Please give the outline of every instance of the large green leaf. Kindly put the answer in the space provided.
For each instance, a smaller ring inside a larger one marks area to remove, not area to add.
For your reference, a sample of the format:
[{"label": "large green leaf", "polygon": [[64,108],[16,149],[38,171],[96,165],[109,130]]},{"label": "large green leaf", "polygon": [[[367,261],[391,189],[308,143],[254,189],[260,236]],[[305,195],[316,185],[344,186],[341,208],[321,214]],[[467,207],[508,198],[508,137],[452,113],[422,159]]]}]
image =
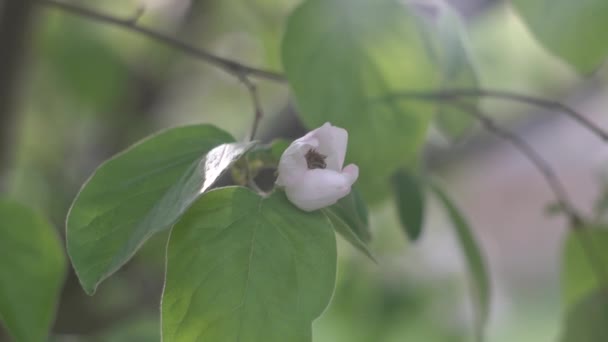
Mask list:
[{"label": "large green leaf", "polygon": [[608,337],[608,293],[605,289],[600,291],[593,291],[582,298],[569,312],[565,323],[564,330],[560,340],[562,342],[605,342]]},{"label": "large green leaf", "polygon": [[[564,247],[562,277],[562,288],[563,300],[567,308],[571,307],[582,300],[586,296],[598,288],[598,276],[596,267],[592,262],[603,268],[599,277],[603,277],[608,267],[608,229],[605,227],[587,226],[575,231],[570,232],[566,240]],[[593,259],[589,259],[590,255]]]},{"label": "large green leaf", "polygon": [[421,235],[423,226],[425,198],[424,197],[424,188],[419,179],[410,172],[402,169],[397,172],[393,178],[393,187],[395,194],[397,207],[401,224],[406,234],[411,241],[416,241]]},{"label": "large green leaf", "polygon": [[513,4],[533,34],[544,47],[557,56],[569,63],[581,72],[589,73],[599,67],[608,57],[608,41],[604,35],[608,30],[608,0],[512,0]]},{"label": "large green leaf", "polygon": [[431,187],[444,207],[455,229],[455,232],[463,252],[471,275],[476,317],[476,335],[478,340],[482,340],[489,313],[490,297],[490,287],[489,278],[483,256],[470,227],[464,216],[447,195],[437,184],[431,184]]},{"label": "large green leaf", "polygon": [[90,294],[94,292],[98,284],[124,264],[151,235],[168,228],[175,222],[197,197],[210,188],[226,169],[249,148],[250,144],[223,143],[234,141],[230,134],[208,125],[196,125],[171,129],[144,140],[101,165],[84,186],[73,203],[67,222],[67,248],[75,270],[85,291]]},{"label": "large green leaf", "polygon": [[196,341],[311,342],[311,322],[322,313],[332,296],[336,270],[336,246],[335,235],[327,218],[321,212],[306,213],[293,206],[280,191],[264,199],[246,188],[233,187],[211,191],[196,202],[173,228],[168,246],[167,272],[162,304],[162,332],[164,341],[179,342]]},{"label": "large green leaf", "polygon": [[395,0],[308,0],[296,9],[289,19],[282,47],[283,62],[290,85],[293,89],[301,118],[309,128],[317,127],[328,121],[349,131],[349,150],[347,159],[360,165],[360,179],[361,189],[368,199],[375,200],[388,191],[386,179],[399,165],[415,156],[425,139],[428,123],[432,119],[434,106],[418,101],[404,101],[385,96],[391,93],[407,90],[437,90],[439,82],[439,72],[429,55],[428,43],[425,39],[419,16],[401,1]]},{"label": "large green leaf", "polygon": [[44,340],[53,320],[60,290],[64,279],[66,262],[62,246],[54,229],[47,220],[28,208],[8,200],[0,199],[0,319],[18,342],[38,342]]}]

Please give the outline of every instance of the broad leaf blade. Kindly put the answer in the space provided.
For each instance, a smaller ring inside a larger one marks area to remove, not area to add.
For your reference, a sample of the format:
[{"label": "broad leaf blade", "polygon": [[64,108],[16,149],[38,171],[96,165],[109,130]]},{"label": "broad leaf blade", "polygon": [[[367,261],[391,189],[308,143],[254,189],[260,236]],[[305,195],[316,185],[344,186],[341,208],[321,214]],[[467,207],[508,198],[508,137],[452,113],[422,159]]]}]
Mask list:
[{"label": "broad leaf blade", "polygon": [[422,232],[424,217],[424,206],[425,202],[424,195],[424,189],[419,180],[410,172],[402,169],[397,172],[393,178],[393,185],[400,222],[405,233],[411,241],[417,241]]},{"label": "broad leaf blade", "polygon": [[598,286],[598,275],[590,262],[588,252],[582,248],[591,248],[592,256],[597,259],[592,261],[604,266],[604,273],[608,268],[608,229],[605,227],[586,226],[569,233],[564,245],[562,279],[562,294],[565,307],[569,308],[579,302],[590,293],[597,290]]},{"label": "broad leaf blade", "polygon": [[371,259],[372,261],[376,262],[375,258],[369,249],[366,242],[362,241],[360,237],[356,234],[353,228],[347,223],[337,214],[329,208],[325,208],[323,211],[331,222],[334,229],[339,234],[354,247]]},{"label": "broad leaf blade", "polygon": [[67,222],[67,247],[73,266],[86,293],[92,294],[99,283],[123,265],[151,235],[169,228],[198,196],[209,188],[232,162],[248,149],[249,145],[234,144],[219,146],[234,140],[229,134],[210,125],[197,125],[170,129],[139,143],[101,165],[83,187],[72,205]]},{"label": "broad leaf blade", "polygon": [[483,336],[489,313],[490,289],[489,278],[481,251],[474,237],[471,229],[465,218],[458,208],[453,204],[451,200],[444,191],[435,184],[431,184],[432,189],[441,203],[444,207],[455,229],[456,235],[460,243],[462,249],[471,275],[476,317],[476,334],[479,340]]},{"label": "broad leaf blade", "polygon": [[608,30],[608,1],[602,0],[513,0],[513,4],[532,33],[542,45],[555,55],[561,58],[576,68],[579,72],[590,73],[599,67],[608,58],[608,41],[604,35]]},{"label": "broad leaf blade", "polygon": [[276,192],[265,200],[246,188],[232,187],[212,191],[199,199],[173,228],[168,246],[167,272],[162,304],[162,333],[164,341],[187,341],[311,342],[311,322],[321,314],[331,298],[334,286],[336,267],[336,248],[335,235],[328,220],[321,212],[306,213],[294,207],[282,193]]},{"label": "broad leaf blade", "polygon": [[565,328],[560,341],[563,342],[605,342],[608,336],[608,293],[605,289],[600,291],[596,291],[589,293],[580,300],[569,312],[565,324]]},{"label": "broad leaf blade", "polygon": [[0,319],[18,342],[37,342],[42,341],[46,338],[54,316],[59,294],[65,274],[65,257],[56,232],[49,222],[28,208],[8,200],[0,199],[0,253],[4,256],[0,257]]},{"label": "broad leaf blade", "polygon": [[409,7],[397,0],[308,0],[296,9],[289,19],[282,47],[282,59],[290,85],[293,89],[301,118],[308,128],[315,128],[328,121],[338,126],[346,128],[349,133],[349,159],[358,164],[361,170],[359,183],[366,198],[375,201],[388,193],[386,179],[399,165],[415,156],[425,140],[428,125],[434,114],[434,106],[418,101],[402,101],[386,96],[399,91],[438,89],[439,71],[427,53],[427,45],[418,22],[419,18]]}]

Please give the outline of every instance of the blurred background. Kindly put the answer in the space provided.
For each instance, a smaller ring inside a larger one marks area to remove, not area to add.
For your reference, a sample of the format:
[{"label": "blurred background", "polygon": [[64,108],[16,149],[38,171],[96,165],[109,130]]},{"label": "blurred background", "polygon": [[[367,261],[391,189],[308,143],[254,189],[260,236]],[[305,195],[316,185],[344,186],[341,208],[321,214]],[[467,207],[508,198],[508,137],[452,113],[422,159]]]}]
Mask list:
[{"label": "blurred background", "polygon": [[[102,161],[152,132],[168,127],[200,122],[213,123],[240,138],[248,133],[253,117],[248,91],[234,78],[204,63],[128,31],[101,24],[48,7],[15,0],[0,0],[0,171],[2,191],[46,214],[63,235],[68,207],[83,182]],[[564,312],[560,299],[560,253],[567,224],[563,218],[545,213],[552,196],[538,172],[512,146],[477,128],[464,138],[453,142],[431,131],[426,156],[432,173],[437,174],[470,221],[487,258],[492,282],[492,308],[487,342],[513,341],[532,342],[557,341]],[[472,318],[464,262],[447,220],[430,197],[423,237],[413,245],[403,236],[392,201],[377,203],[371,209],[374,240],[371,247],[380,262],[374,265],[347,244],[340,244],[338,283],[332,304],[314,326],[314,342],[470,341]],[[559,99],[604,127],[608,127],[608,71],[605,67],[590,77],[581,78],[572,69],[539,46],[506,0],[451,0],[464,18],[482,86]],[[287,16],[299,0],[104,0],[71,2],[122,18],[134,16],[142,2],[148,7],[137,23],[165,32],[226,57],[271,70],[281,70],[279,46]],[[85,295],[72,271],[65,282],[51,341],[159,341],[159,301],[163,283],[165,235],[151,240],[126,267],[103,283],[94,297]],[[532,144],[552,165],[580,209],[589,214],[603,189],[608,153],[602,141],[561,114],[502,101],[483,100],[484,110]],[[264,111],[260,137],[268,141],[276,137],[299,138],[305,131],[294,113],[287,87],[260,80],[258,84]]]}]

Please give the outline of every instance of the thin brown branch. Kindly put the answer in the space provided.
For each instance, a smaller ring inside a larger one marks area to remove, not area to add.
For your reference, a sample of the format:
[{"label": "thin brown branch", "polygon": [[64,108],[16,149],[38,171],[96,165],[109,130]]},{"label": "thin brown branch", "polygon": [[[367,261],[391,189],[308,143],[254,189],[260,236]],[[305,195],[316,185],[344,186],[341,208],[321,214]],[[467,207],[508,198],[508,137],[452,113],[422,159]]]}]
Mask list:
[{"label": "thin brown branch", "polygon": [[261,103],[258,92],[257,87],[250,79],[246,77],[242,77],[241,81],[246,87],[250,95],[251,99],[254,109],[254,119],[252,123],[252,126],[249,138],[250,141],[254,140],[258,130],[259,124],[264,115]]},{"label": "thin brown branch", "polygon": [[85,18],[98,22],[115,26],[137,33],[164,44],[170,46],[187,54],[211,64],[232,75],[242,80],[245,77],[255,77],[277,82],[285,82],[285,78],[277,72],[256,68],[242,64],[233,60],[221,57],[211,53],[206,50],[196,47],[169,35],[138,25],[133,18],[124,19],[118,18],[95,11],[61,1],[51,0],[33,0],[34,3],[51,7]]},{"label": "thin brown branch", "polygon": [[522,94],[499,90],[479,89],[452,89],[440,91],[415,91],[401,92],[387,96],[390,98],[414,98],[449,102],[456,101],[469,97],[485,97],[505,100],[518,102],[550,110],[557,110],[567,115],[572,119],[595,134],[604,141],[608,142],[608,132],[572,108],[558,101],[530,96]]},{"label": "thin brown branch", "polygon": [[541,174],[552,191],[558,203],[569,219],[569,227],[576,233],[588,261],[596,276],[601,288],[608,286],[608,274],[599,256],[593,246],[592,241],[588,239],[587,230],[582,228],[584,222],[581,216],[575,208],[564,185],[546,160],[530,145],[524,140],[515,134],[498,126],[491,118],[476,107],[462,102],[454,102],[453,105],[460,108],[465,113],[474,117],[490,132],[510,143],[526,157],[536,168]]},{"label": "thin brown branch", "polygon": [[461,108],[467,114],[472,116],[481,123],[484,128],[499,137],[510,143],[522,153],[535,167],[541,174],[552,191],[559,205],[573,221],[577,223],[581,221],[580,215],[574,207],[565,187],[546,160],[530,145],[524,140],[515,134],[498,126],[490,117],[482,112],[475,106],[460,102],[455,102],[454,106]]}]

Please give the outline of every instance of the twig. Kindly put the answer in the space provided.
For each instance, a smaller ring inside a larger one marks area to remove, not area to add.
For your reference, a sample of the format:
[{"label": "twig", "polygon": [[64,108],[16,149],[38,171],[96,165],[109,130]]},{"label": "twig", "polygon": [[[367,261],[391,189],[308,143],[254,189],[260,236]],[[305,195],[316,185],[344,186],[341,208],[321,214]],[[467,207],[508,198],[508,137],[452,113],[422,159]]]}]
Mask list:
[{"label": "twig", "polygon": [[52,7],[89,19],[102,23],[112,25],[123,28],[130,31],[135,32],[172,47],[215,66],[236,77],[241,80],[246,76],[261,78],[272,81],[279,82],[285,82],[285,78],[277,72],[260,69],[248,66],[232,60],[215,55],[203,49],[195,47],[178,39],[157,31],[136,24],[136,20],[132,18],[124,19],[114,17],[75,5],[55,0],[33,0],[33,2],[38,4]]},{"label": "twig", "polygon": [[590,120],[572,108],[564,104],[557,101],[530,96],[522,94],[499,90],[479,89],[450,89],[452,90],[434,91],[415,91],[401,92],[389,95],[387,98],[413,98],[443,101],[457,101],[466,97],[486,97],[506,100],[519,102],[546,109],[559,110],[595,134],[604,141],[608,142],[608,133]]},{"label": "twig", "polygon": [[[126,19],[117,18],[75,5],[55,0],[33,0],[34,3],[51,6],[64,11],[102,23],[114,25],[143,35],[149,38],[165,44],[213,65],[236,77],[242,81],[250,77],[255,77],[282,83],[286,82],[285,76],[277,72],[251,67],[232,60],[215,55],[203,49],[196,47],[163,33],[138,25],[137,21],[143,13],[141,7],[134,17]],[[481,89],[451,89],[453,90],[414,92],[405,92],[389,95],[388,98],[403,97],[433,99],[441,101],[451,101],[460,99],[464,97],[489,97],[520,102],[548,109],[555,109],[561,111],[597,135],[603,140],[608,142],[608,133],[572,108],[556,101],[505,91]],[[246,83],[250,93],[252,88]]]},{"label": "twig", "polygon": [[507,141],[519,150],[537,169],[541,174],[552,191],[559,205],[573,221],[573,223],[577,223],[581,222],[581,217],[575,209],[563,184],[554,172],[552,168],[546,160],[530,145],[523,139],[511,132],[500,127],[490,118],[475,106],[455,101],[454,106],[459,107],[465,113],[475,118],[489,131]]},{"label": "twig", "polygon": [[595,274],[601,287],[608,286],[608,275],[600,259],[587,235],[587,231],[582,228],[584,222],[582,217],[574,207],[565,187],[546,160],[530,145],[523,139],[511,132],[500,127],[490,118],[475,106],[460,102],[454,102],[453,105],[460,108],[465,113],[475,118],[489,131],[509,142],[523,154],[537,169],[542,175],[545,180],[552,191],[558,203],[569,219],[569,226],[576,234],[585,253],[589,263]]},{"label": "twig", "polygon": [[246,77],[242,77],[241,81],[246,87],[250,95],[254,108],[254,118],[249,138],[250,141],[254,140],[261,120],[264,116],[263,111],[259,97],[257,86],[250,79]]}]

